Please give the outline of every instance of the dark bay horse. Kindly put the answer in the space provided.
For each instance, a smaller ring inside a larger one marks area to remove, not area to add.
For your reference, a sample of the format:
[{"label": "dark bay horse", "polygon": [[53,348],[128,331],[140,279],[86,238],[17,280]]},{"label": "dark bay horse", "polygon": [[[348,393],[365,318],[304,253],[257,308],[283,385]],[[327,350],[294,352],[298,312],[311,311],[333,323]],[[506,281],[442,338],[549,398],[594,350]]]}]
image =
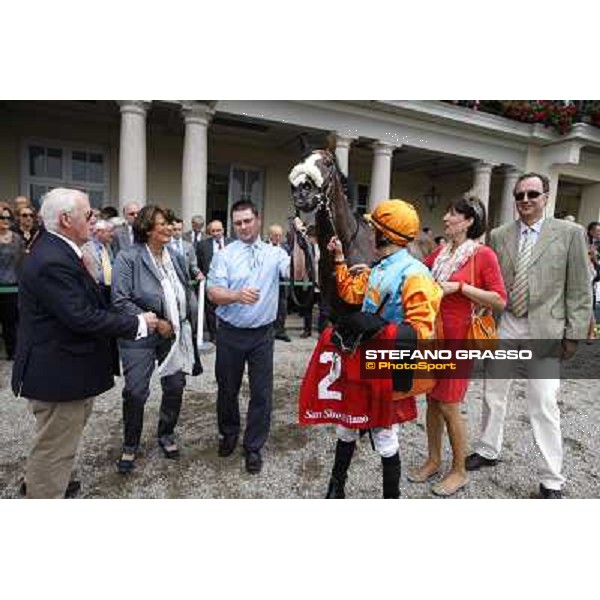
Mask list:
[{"label": "dark bay horse", "polygon": [[346,179],[339,167],[334,153],[328,149],[315,150],[304,160],[293,168],[289,176],[294,206],[300,213],[314,213],[317,238],[320,252],[319,269],[319,287],[323,298],[330,308],[330,316],[334,321],[336,316],[360,309],[360,305],[350,305],[342,301],[337,294],[335,279],[335,271],[332,257],[326,246],[334,234],[339,238],[344,248],[344,254],[350,266],[362,263],[371,264],[375,258],[375,252],[372,233],[368,224],[359,216],[353,213],[347,194]]}]

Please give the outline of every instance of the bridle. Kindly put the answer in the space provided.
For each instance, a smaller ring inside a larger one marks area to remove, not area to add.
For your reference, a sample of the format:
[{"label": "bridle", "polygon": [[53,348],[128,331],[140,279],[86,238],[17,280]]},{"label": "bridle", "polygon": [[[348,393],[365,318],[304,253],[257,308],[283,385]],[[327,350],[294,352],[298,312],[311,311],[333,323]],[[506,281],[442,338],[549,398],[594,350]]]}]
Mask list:
[{"label": "bridle", "polygon": [[[290,269],[290,283],[291,289],[290,293],[292,300],[301,310],[312,306],[314,299],[315,288],[318,283],[315,276],[314,259],[309,247],[310,243],[304,234],[295,230],[292,224],[293,217],[289,218],[292,241]],[[317,195],[317,202],[311,210],[302,212],[314,212],[316,217],[321,214],[330,228],[333,235],[339,238],[338,231],[336,227],[332,203],[332,198],[334,194],[336,178],[341,187],[342,184],[342,173],[334,156],[328,151],[328,155],[325,164],[327,169],[323,177],[323,182]],[[299,302],[295,291],[296,283],[294,277],[294,244],[299,244],[305,256],[309,279],[312,284],[305,303]],[[354,215],[356,227],[347,243],[348,247],[356,240],[360,227],[360,220]],[[301,210],[295,205],[295,216],[299,217]],[[343,189],[341,192],[348,201]]]},{"label": "bridle", "polygon": [[[316,205],[310,212],[315,212],[315,215],[323,214],[331,229],[334,236],[339,237],[334,218],[332,207],[332,198],[334,189],[335,177],[341,183],[341,179],[342,173],[336,160],[333,157],[326,163],[328,168],[323,181]],[[348,247],[354,242],[358,234],[360,227],[360,220],[354,215],[356,226],[354,232],[348,241]],[[348,200],[346,194],[342,191],[347,202]]]}]

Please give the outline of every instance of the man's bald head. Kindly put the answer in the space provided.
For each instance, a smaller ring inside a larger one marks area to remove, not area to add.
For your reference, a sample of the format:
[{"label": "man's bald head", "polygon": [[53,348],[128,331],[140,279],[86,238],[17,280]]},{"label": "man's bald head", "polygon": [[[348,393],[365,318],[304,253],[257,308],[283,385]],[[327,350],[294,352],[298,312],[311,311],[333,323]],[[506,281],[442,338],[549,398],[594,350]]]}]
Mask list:
[{"label": "man's bald head", "polygon": [[207,234],[217,240],[222,239],[224,235],[224,230],[222,222],[218,220],[213,220],[208,224],[207,229]]},{"label": "man's bald head", "polygon": [[129,201],[124,204],[123,209],[123,215],[128,224],[132,225],[140,210],[140,204],[135,201]]},{"label": "man's bald head", "polygon": [[268,238],[270,242],[274,245],[280,245],[283,240],[283,228],[278,224],[272,224],[268,230]]}]

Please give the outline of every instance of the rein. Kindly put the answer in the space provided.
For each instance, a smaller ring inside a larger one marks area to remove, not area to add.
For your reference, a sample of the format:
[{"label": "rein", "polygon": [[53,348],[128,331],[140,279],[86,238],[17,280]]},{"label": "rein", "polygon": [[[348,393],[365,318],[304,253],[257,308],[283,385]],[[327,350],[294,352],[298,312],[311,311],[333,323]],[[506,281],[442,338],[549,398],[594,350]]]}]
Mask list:
[{"label": "rein", "polygon": [[[322,186],[323,191],[320,195],[319,200],[315,209],[315,213],[324,212],[325,216],[331,227],[334,236],[339,237],[335,224],[333,213],[331,207],[331,188],[333,184],[334,172],[339,178],[338,166],[334,162],[333,169],[328,172],[327,177]],[[360,227],[359,219],[353,214],[355,220],[356,228],[348,242],[348,250],[351,244],[353,244],[357,237]],[[348,201],[347,197],[344,195],[347,203]]]},{"label": "rein", "polygon": [[[315,288],[317,284],[315,277],[314,258],[310,250],[309,241],[305,234],[295,229],[292,223],[293,218],[289,218],[289,229],[292,234],[292,243],[290,261],[290,295],[293,302],[301,311],[312,307],[314,302]],[[305,302],[300,302],[296,293],[296,281],[294,277],[295,266],[294,259],[294,250],[297,244],[304,253],[306,268],[310,284]],[[299,217],[299,212],[297,209],[295,217]]]}]

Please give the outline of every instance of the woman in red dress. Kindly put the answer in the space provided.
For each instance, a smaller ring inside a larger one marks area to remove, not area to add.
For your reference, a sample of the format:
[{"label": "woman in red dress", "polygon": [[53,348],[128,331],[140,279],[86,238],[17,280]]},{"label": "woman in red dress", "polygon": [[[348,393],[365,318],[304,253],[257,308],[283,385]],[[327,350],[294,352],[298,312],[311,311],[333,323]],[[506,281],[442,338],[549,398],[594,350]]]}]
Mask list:
[{"label": "woman in red dress", "polygon": [[[444,339],[466,339],[474,304],[502,311],[506,303],[506,293],[496,254],[492,249],[476,241],[486,231],[486,218],[484,205],[477,198],[466,195],[451,203],[443,219],[445,236],[448,242],[423,260],[431,270],[434,278],[441,286],[444,294],[438,316],[441,332]],[[451,496],[469,482],[465,468],[466,430],[460,411],[460,404],[465,397],[469,379],[446,379],[440,379],[427,397],[426,425],[428,442],[428,459],[417,471],[409,475],[409,480],[420,483],[425,482],[438,473],[442,462],[442,437],[445,424],[448,433],[453,454],[452,466],[439,483],[431,487],[435,495]]]}]

